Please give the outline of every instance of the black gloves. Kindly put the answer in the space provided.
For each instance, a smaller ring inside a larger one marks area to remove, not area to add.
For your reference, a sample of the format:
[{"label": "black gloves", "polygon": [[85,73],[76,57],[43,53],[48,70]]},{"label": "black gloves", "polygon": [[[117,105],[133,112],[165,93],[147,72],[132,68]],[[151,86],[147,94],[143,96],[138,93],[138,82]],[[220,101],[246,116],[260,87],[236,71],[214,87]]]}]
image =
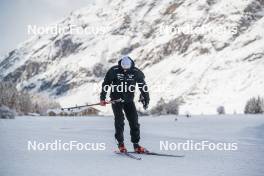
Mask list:
[{"label": "black gloves", "polygon": [[141,93],[140,95],[139,102],[141,102],[143,104],[143,108],[146,110],[148,107],[149,102],[149,98],[144,97]]}]

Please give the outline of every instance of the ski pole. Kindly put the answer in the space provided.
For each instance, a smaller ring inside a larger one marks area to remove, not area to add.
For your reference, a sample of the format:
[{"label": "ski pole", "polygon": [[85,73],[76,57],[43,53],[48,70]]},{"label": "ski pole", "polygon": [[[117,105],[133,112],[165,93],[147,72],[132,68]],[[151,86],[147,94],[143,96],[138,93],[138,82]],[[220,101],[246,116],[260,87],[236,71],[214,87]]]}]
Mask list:
[{"label": "ski pole", "polygon": [[[80,109],[80,108],[93,106],[100,105],[100,103],[93,103],[95,104],[90,104],[78,106],[63,108],[60,109],[63,111],[67,109],[69,111],[73,109]],[[124,100],[122,100],[121,98],[119,99],[108,101],[106,101],[106,104],[113,104],[119,102],[124,102]]]}]

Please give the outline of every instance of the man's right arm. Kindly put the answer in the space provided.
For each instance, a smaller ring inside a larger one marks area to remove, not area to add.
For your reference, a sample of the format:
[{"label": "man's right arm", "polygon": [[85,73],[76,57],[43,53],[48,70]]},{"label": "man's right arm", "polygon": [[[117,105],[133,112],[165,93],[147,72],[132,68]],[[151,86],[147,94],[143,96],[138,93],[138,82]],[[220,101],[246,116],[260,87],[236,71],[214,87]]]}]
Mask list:
[{"label": "man's right arm", "polygon": [[107,91],[111,84],[113,80],[113,69],[109,69],[107,73],[106,74],[106,75],[102,84],[102,89],[100,95],[100,100],[103,101],[107,98],[106,97]]}]

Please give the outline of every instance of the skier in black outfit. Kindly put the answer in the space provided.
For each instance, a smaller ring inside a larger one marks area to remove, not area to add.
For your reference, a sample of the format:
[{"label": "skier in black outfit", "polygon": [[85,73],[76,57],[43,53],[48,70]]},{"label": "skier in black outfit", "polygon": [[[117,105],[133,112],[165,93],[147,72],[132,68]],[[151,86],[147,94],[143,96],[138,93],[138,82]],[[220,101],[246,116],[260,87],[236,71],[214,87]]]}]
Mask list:
[{"label": "skier in black outfit", "polygon": [[108,88],[112,89],[110,95],[111,100],[123,99],[123,102],[119,102],[112,104],[112,109],[114,114],[115,120],[115,137],[118,142],[118,147],[121,153],[127,151],[124,144],[124,138],[123,134],[124,130],[124,111],[130,127],[131,142],[133,143],[134,150],[139,153],[143,153],[147,150],[139,145],[140,135],[140,125],[138,122],[138,116],[136,108],[134,102],[134,93],[136,84],[138,84],[139,89],[141,93],[140,98],[144,109],[147,109],[149,102],[149,95],[148,88],[146,84],[144,79],[145,77],[142,71],[135,67],[134,62],[129,56],[124,56],[119,60],[118,65],[111,67],[106,74],[106,75],[102,84],[102,90],[100,96],[100,105],[105,106],[107,102],[105,101]]}]

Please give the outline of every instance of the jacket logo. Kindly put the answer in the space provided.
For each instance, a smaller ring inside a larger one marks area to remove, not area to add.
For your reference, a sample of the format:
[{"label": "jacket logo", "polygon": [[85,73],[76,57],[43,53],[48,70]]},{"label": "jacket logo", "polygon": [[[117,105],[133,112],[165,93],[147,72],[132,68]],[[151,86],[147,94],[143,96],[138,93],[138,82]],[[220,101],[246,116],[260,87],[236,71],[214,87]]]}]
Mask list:
[{"label": "jacket logo", "polygon": [[133,79],[134,75],[132,74],[128,74],[128,78],[131,79]]},{"label": "jacket logo", "polygon": [[120,80],[123,80],[124,78],[124,74],[117,74],[117,78]]}]

